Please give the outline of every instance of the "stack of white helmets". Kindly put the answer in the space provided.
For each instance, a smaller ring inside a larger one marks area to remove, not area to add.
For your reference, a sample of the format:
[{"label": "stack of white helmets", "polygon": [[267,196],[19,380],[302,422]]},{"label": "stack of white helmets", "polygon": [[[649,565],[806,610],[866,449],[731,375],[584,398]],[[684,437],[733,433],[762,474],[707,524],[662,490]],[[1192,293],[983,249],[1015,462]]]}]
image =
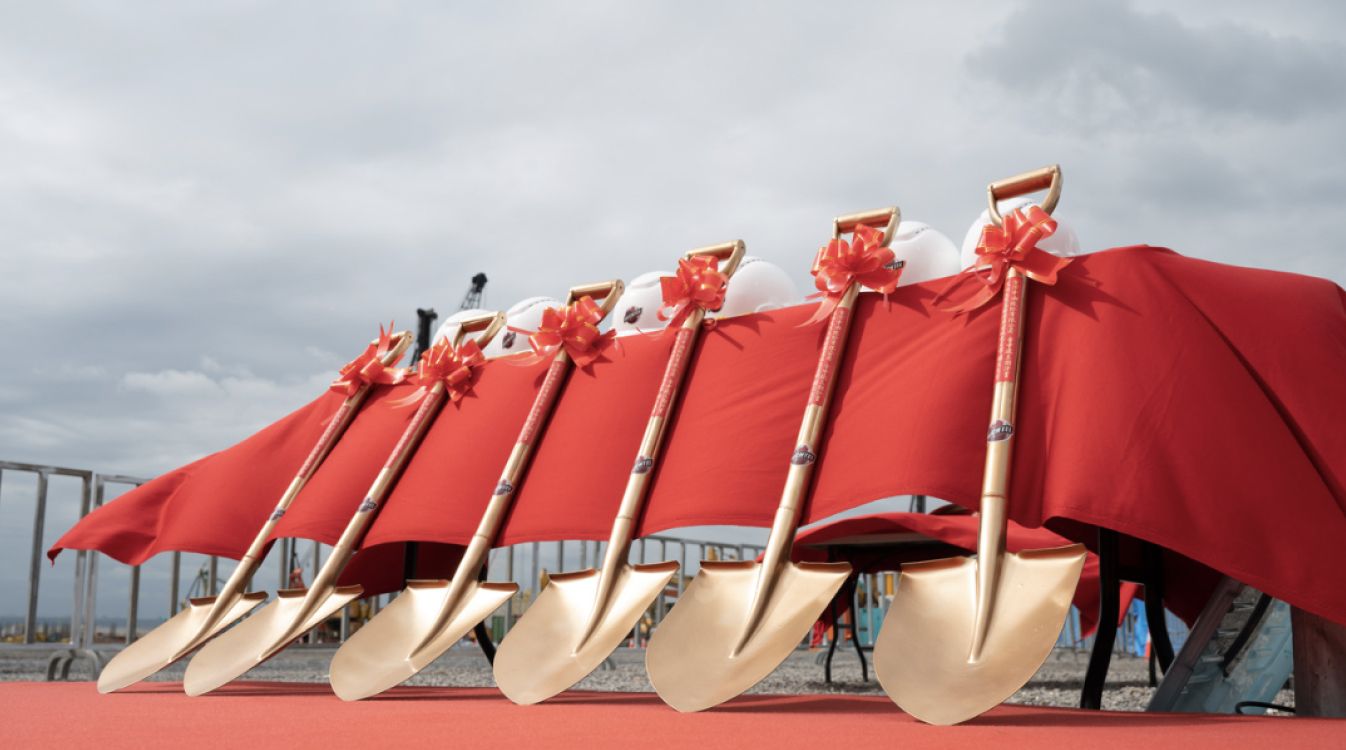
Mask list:
[{"label": "stack of white helmets", "polygon": [[898,286],[906,286],[949,276],[958,273],[961,269],[958,250],[947,236],[922,222],[903,220],[899,225],[890,244],[897,260],[903,264]]}]

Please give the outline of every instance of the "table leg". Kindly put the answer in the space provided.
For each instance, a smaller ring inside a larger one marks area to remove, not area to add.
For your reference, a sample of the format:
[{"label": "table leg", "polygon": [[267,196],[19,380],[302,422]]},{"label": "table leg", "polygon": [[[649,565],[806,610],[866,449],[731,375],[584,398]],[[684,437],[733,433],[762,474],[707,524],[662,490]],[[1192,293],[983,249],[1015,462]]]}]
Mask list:
[{"label": "table leg", "polygon": [[1080,708],[1098,710],[1101,706],[1101,697],[1116,638],[1119,609],[1120,579],[1118,569],[1119,542],[1117,532],[1099,528],[1099,569],[1100,607],[1098,625],[1081,695]]}]

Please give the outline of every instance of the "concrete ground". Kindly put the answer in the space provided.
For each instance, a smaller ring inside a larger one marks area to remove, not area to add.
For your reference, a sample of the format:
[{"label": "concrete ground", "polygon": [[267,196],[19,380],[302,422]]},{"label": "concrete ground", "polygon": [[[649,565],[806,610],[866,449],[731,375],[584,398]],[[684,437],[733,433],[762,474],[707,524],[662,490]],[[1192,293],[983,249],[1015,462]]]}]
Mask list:
[{"label": "concrete ground", "polygon": [[[867,682],[861,680],[859,660],[853,652],[839,650],[833,665],[834,682],[825,683],[819,652],[797,651],[772,674],[749,692],[784,694],[807,693],[880,693],[872,673]],[[1031,681],[1011,699],[1011,703],[1069,707],[1077,706],[1087,660],[1086,654],[1060,650],[1052,655]],[[482,687],[494,685],[489,666],[477,647],[463,643],[448,653],[411,681],[415,684]],[[293,647],[250,672],[247,679],[307,682],[324,682],[333,647]],[[1149,686],[1145,660],[1119,656],[1113,660],[1103,698],[1105,710],[1143,710],[1153,691]],[[611,669],[599,669],[576,686],[580,689],[610,691],[652,691],[645,673],[642,650],[620,649],[613,655]],[[48,652],[42,650],[0,651],[0,681],[32,681],[44,679]],[[182,662],[152,678],[158,680],[180,681],[186,664]],[[71,671],[71,679],[93,679],[88,660],[76,662]]]}]

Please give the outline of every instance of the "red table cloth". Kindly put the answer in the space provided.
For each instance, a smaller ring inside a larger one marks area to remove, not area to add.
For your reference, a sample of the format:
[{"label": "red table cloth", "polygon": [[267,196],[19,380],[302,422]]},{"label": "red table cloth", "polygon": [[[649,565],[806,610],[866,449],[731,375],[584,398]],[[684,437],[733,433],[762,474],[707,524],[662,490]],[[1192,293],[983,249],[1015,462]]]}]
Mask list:
[{"label": "red table cloth", "polygon": [[[1346,311],[1346,292],[1323,279],[1220,265],[1141,245],[1076,258],[1053,287],[1030,285],[1010,509],[1012,520],[1091,544],[1100,525],[1169,549],[1167,593],[1180,616],[1194,614],[1217,570],[1308,610],[1346,624],[1346,591],[1334,574],[1346,559]],[[931,308],[940,281],[898,289],[887,302],[863,294],[823,444],[806,524],[878,498],[911,493],[937,496],[973,509],[977,506],[999,313],[998,304],[958,317]],[[656,473],[641,532],[704,524],[770,525],[823,334],[823,326],[797,327],[813,309],[807,305],[719,322],[702,337]],[[570,378],[500,541],[606,538],[663,365],[668,337],[630,337],[589,373]],[[460,543],[469,536],[519,420],[466,417],[473,409],[525,411],[535,380],[490,386],[504,362],[482,368],[479,401],[446,409],[434,431],[462,429],[463,456],[427,445],[372,527],[367,546],[409,540]],[[286,532],[333,540],[395,439],[397,415],[372,402],[293,507]],[[104,525],[107,509],[93,514],[56,545],[94,547],[88,527]],[[195,523],[213,528],[219,500],[190,507]],[[142,537],[165,525],[159,517],[122,515],[116,523],[138,523]],[[192,485],[199,497],[236,491],[224,482]],[[289,475],[290,469],[265,460],[251,469]],[[242,549],[245,540],[215,543],[218,550]]]}]

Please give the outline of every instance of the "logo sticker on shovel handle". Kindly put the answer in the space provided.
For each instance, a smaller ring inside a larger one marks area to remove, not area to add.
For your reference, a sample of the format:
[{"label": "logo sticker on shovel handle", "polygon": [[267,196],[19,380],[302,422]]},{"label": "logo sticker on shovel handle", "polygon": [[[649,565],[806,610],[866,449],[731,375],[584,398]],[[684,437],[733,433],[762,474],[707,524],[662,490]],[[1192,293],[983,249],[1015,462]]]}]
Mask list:
[{"label": "logo sticker on shovel handle", "polygon": [[1014,428],[1012,424],[1004,420],[995,420],[990,426],[987,437],[987,442],[997,442],[1009,439],[1014,433]]},{"label": "logo sticker on shovel handle", "polygon": [[817,458],[816,453],[812,451],[807,444],[801,444],[795,450],[791,457],[790,463],[793,465],[806,465],[814,463]]}]

